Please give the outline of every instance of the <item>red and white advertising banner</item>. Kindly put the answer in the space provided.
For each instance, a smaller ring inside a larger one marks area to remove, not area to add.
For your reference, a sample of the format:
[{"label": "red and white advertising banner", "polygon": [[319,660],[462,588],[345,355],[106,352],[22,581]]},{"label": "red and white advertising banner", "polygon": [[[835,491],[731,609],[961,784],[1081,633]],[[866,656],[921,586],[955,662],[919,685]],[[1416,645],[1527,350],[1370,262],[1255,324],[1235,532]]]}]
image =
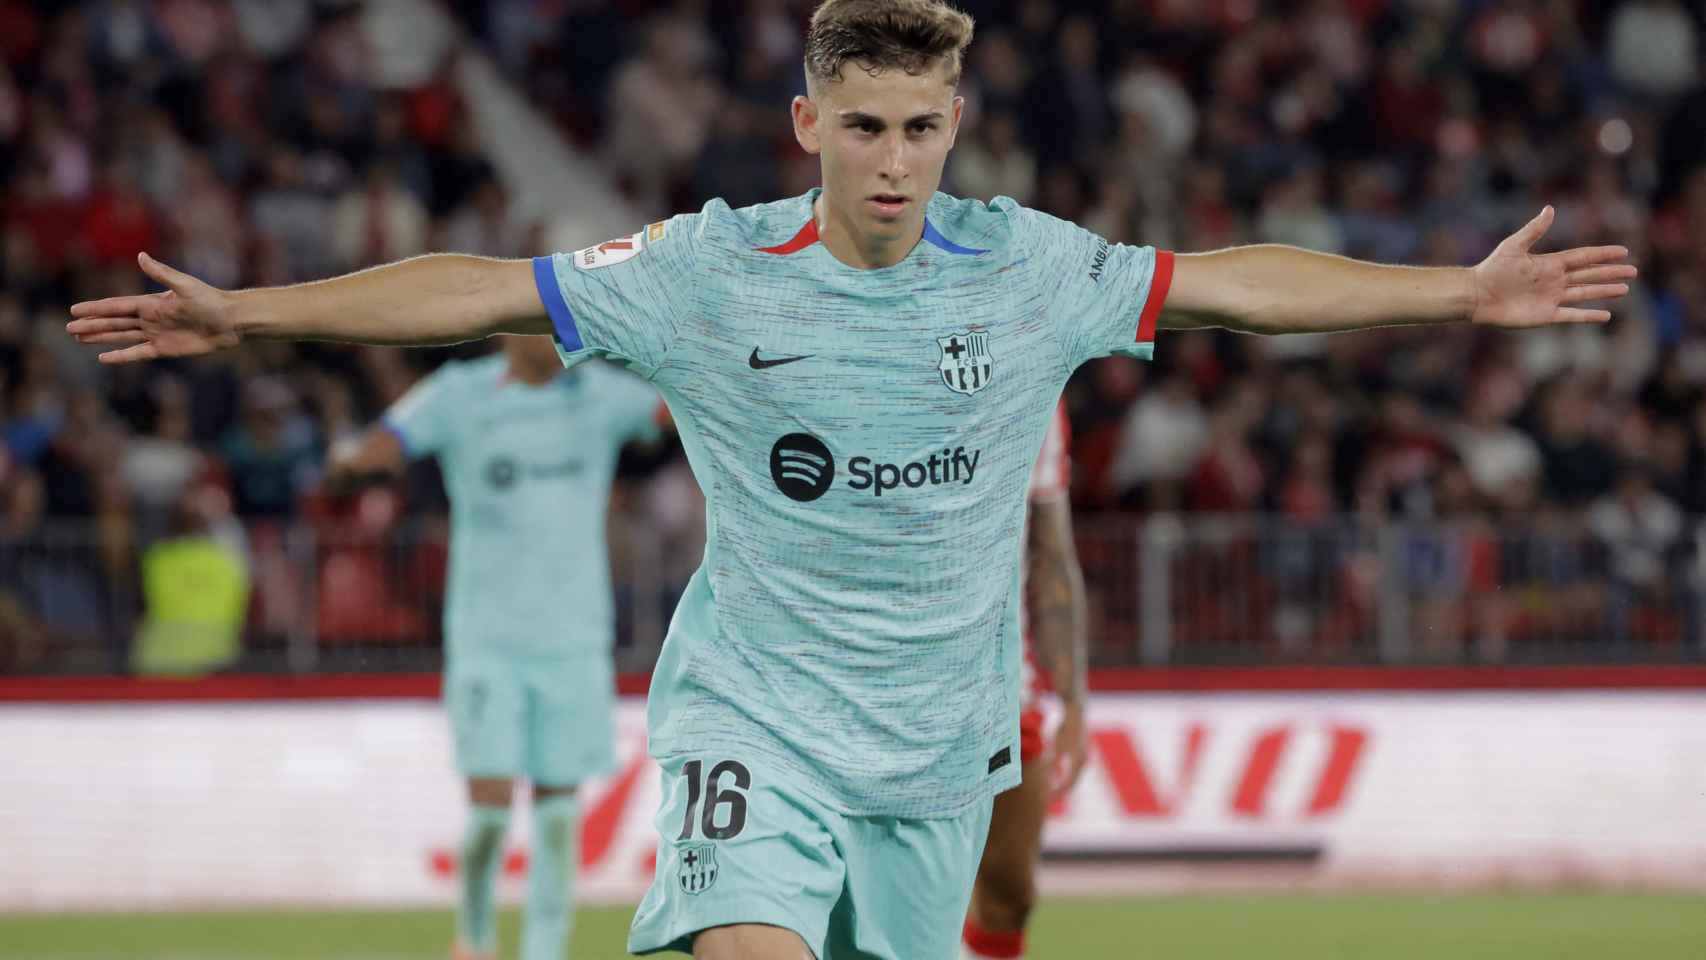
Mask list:
[{"label": "red and white advertising banner", "polygon": [[[1706,889],[1706,692],[1549,692],[1187,693],[1098,694],[1091,705],[1092,761],[1076,793],[1051,816],[1046,843],[1052,859],[1104,861],[1096,880],[1191,888],[1194,878],[1286,874],[1286,886],[1596,885]],[[405,905],[450,903],[464,812],[462,788],[451,771],[448,732],[439,705],[429,700],[323,700],[249,703],[0,704],[0,910],[145,909],[248,904]],[[583,787],[580,896],[589,901],[633,901],[649,882],[656,842],[650,824],[658,799],[657,769],[644,755],[643,703],[624,697],[618,722],[620,771]],[[502,881],[504,897],[519,900],[525,877],[528,816],[517,807]]]}]

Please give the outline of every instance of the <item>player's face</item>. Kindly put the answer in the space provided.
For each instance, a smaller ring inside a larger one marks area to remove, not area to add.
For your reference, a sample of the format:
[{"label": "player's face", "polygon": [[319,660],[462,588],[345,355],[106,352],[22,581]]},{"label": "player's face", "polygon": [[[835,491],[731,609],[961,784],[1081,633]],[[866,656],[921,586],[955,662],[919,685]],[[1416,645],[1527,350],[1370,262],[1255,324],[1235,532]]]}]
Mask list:
[{"label": "player's face", "polygon": [[920,236],[925,206],[940,184],[945,161],[955,139],[964,103],[949,82],[946,63],[917,76],[892,68],[874,76],[857,64],[848,64],[837,82],[815,83],[812,98],[797,98],[794,105],[796,134],[804,149],[821,157],[826,219],[849,232],[856,246],[868,250],[903,241],[907,247]]}]

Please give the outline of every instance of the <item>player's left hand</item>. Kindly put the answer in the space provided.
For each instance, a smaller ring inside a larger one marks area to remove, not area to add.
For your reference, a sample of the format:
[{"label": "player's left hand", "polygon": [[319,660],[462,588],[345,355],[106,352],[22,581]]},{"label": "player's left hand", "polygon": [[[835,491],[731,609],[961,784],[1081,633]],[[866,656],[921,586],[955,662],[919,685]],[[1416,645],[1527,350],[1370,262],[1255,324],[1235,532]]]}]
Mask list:
[{"label": "player's left hand", "polygon": [[1053,736],[1048,768],[1050,772],[1050,803],[1055,802],[1069,794],[1082,774],[1088,758],[1088,732],[1082,698],[1065,701],[1062,718]]},{"label": "player's left hand", "polygon": [[1499,327],[1522,328],[1558,323],[1603,323],[1611,319],[1609,310],[1577,307],[1585,302],[1614,300],[1625,296],[1638,272],[1635,266],[1624,262],[1630,253],[1622,246],[1582,247],[1539,255],[1531,251],[1553,222],[1554,210],[1549,204],[1530,222],[1502,242],[1485,260],[1471,270],[1476,294],[1471,322]]}]

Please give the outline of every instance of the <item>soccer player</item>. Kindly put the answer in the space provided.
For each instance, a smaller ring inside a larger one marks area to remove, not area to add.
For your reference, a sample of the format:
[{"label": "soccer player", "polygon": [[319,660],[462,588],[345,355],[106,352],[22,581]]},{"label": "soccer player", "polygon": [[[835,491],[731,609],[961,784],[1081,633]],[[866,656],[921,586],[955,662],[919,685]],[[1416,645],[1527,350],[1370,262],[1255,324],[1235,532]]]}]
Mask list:
[{"label": "soccer player", "polygon": [[649,691],[649,749],[664,771],[656,876],[633,921],[629,949],[760,960],[850,955],[930,960],[955,956],[995,795],[1018,784],[1019,564],[1027,485],[1056,400],[1072,371],[1090,358],[1116,353],[1149,359],[1157,329],[1219,326],[1265,334],[1453,321],[1515,328],[1610,319],[1580,303],[1622,296],[1635,272],[1621,247],[1532,253],[1553,217],[1548,207],[1472,269],[1382,266],[1272,244],[1191,255],[1117,244],[1003,198],[987,205],[936,192],[964,107],[955,90],[973,22],[939,0],[825,0],[814,12],[806,41],[807,93],[791,103],[795,139],[821,161],[823,186],[800,196],[736,210],[719,201],[598,246],[523,262],[435,254],[302,286],[227,292],[142,255],[139,263],[167,291],[75,304],[68,330],[112,363],[205,353],[253,338],[304,338],[400,344],[448,343],[502,332],[554,334],[565,362],[611,357],[650,380],[665,397],[707,503],[707,552],[676,612]]},{"label": "soccer player", "polygon": [[[964,954],[973,960],[1023,957],[1026,925],[1035,900],[1035,871],[1040,853],[1042,832],[1049,804],[1072,789],[1082,772],[1089,749],[1084,713],[1087,657],[1086,610],[1083,580],[1073,540],[1068,494],[1070,473],[1070,431],[1063,402],[1058,405],[1030,479],[1030,506],[1024,562],[1028,582],[1024,591],[1022,688],[1025,698],[1020,718],[1021,784],[995,798],[989,834],[977,875],[963,933]],[[1062,713],[1051,742],[1045,733],[1042,700],[1051,691],[1059,697]]]},{"label": "soccer player", "polygon": [[548,337],[503,337],[502,352],[471,361],[446,363],[394,404],[354,449],[335,455],[327,481],[340,487],[372,475],[400,472],[407,458],[437,457],[451,505],[450,565],[444,623],[446,662],[443,696],[452,727],[456,767],[466,780],[470,809],[462,850],[454,960],[494,960],[497,954],[494,891],[517,778],[532,784],[533,841],[520,957],[524,960],[562,960],[569,939],[576,850],[576,784],[613,768],[613,616],[605,535],[606,507],[619,451],[627,441],[654,439],[660,398],[646,382],[603,363],[589,363],[565,372]]}]

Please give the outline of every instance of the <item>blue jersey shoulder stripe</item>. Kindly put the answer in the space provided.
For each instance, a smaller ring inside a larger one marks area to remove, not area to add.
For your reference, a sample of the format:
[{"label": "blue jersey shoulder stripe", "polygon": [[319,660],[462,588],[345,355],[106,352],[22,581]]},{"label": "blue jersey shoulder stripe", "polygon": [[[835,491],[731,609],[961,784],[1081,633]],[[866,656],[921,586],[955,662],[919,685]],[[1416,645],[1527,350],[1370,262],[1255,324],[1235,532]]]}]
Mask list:
[{"label": "blue jersey shoulder stripe", "polygon": [[947,252],[960,255],[980,255],[988,252],[988,250],[965,247],[946,239],[926,217],[924,222],[923,239],[942,249]]},{"label": "blue jersey shoulder stripe", "polygon": [[583,343],[572,313],[563,296],[556,278],[553,256],[547,255],[533,258],[533,270],[537,288],[544,306],[552,321],[556,339],[565,351],[571,353],[583,349]]}]

